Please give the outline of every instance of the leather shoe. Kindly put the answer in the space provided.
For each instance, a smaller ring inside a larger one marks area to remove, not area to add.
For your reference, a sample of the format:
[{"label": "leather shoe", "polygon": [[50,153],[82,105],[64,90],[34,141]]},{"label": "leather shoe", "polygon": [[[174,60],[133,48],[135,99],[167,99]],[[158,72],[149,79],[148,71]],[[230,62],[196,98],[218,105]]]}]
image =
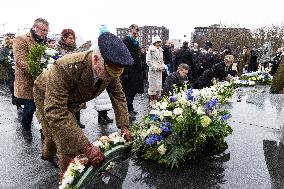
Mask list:
[{"label": "leather shoe", "polygon": [[59,168],[59,164],[55,161],[55,157],[53,158],[47,158],[43,156],[40,157],[40,158],[45,161],[47,161],[51,163],[54,167]]},{"label": "leather shoe", "polygon": [[81,123],[78,123],[79,127],[83,129],[85,128],[85,125]]},{"label": "leather shoe", "polygon": [[32,130],[24,130],[24,128],[22,132],[24,139],[29,141],[33,139],[33,137],[31,131]]}]

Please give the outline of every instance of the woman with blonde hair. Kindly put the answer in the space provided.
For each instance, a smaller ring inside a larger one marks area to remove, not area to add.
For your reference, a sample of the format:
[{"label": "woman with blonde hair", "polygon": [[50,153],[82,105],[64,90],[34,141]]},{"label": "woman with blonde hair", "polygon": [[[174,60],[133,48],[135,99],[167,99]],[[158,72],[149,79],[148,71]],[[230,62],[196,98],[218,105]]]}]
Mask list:
[{"label": "woman with blonde hair", "polygon": [[162,73],[165,68],[165,65],[163,59],[163,50],[161,47],[161,43],[162,41],[159,36],[155,36],[152,40],[152,44],[150,45],[146,55],[146,62],[149,68],[148,75],[149,89],[148,87],[149,103],[151,108],[153,108],[157,100],[161,93],[162,89]]}]

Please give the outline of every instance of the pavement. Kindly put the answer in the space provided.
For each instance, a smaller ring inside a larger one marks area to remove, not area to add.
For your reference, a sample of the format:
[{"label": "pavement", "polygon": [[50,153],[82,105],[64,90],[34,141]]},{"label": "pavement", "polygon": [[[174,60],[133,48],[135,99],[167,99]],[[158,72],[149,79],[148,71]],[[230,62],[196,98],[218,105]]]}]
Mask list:
[{"label": "pavement", "polygon": [[[153,162],[146,161],[133,157],[115,166],[111,171],[106,173],[85,188],[88,189],[165,189],[188,189],[192,188],[197,189],[217,189],[221,188],[228,189],[284,189],[284,146],[279,142],[283,140],[284,113],[283,109],[284,101],[284,95],[270,94],[268,86],[254,86],[256,87],[238,88],[235,94],[231,99],[224,107],[230,110],[232,117],[230,123],[233,129],[233,134],[227,137],[228,149],[223,153],[217,156],[204,158],[198,160],[186,162],[177,169],[170,169]],[[40,159],[40,135],[39,130],[40,126],[34,116],[32,130],[34,138],[31,142],[25,141],[22,136],[20,124],[17,118],[16,107],[11,104],[11,98],[5,86],[0,84],[0,167],[0,189],[49,189],[58,188],[58,178],[59,170],[49,163]],[[93,101],[87,102],[87,109],[82,110],[82,114],[81,121],[87,126],[83,130],[90,140],[93,141],[99,136],[109,134],[117,130],[115,124],[110,124],[107,126],[100,126],[97,122],[97,113],[94,109]],[[135,110],[139,112],[137,116],[137,120],[141,119],[143,114],[147,113],[147,99],[146,95],[138,95],[135,99],[134,103]],[[113,110],[109,115],[114,118]]]}]

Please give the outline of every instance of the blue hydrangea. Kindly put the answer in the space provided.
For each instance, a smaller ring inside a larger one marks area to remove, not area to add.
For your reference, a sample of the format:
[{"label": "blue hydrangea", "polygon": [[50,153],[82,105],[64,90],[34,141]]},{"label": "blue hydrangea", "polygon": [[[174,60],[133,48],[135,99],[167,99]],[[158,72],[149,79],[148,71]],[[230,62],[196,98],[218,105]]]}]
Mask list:
[{"label": "blue hydrangea", "polygon": [[159,141],[163,140],[164,138],[162,136],[155,134],[153,134],[149,136],[146,138],[146,144],[151,146],[151,145],[155,144]]},{"label": "blue hydrangea", "polygon": [[218,98],[214,98],[210,100],[204,105],[205,110],[208,115],[212,112],[214,108],[218,103],[218,101],[219,103]]},{"label": "blue hydrangea", "polygon": [[162,130],[162,135],[163,135],[167,134],[171,132],[171,126],[172,126],[170,122],[163,122],[160,127]]},{"label": "blue hydrangea", "polygon": [[221,116],[221,121],[225,121],[229,119],[231,116],[230,114],[226,114]]},{"label": "blue hydrangea", "polygon": [[170,102],[175,102],[176,101],[176,97],[172,96],[170,96],[169,99]]},{"label": "blue hydrangea", "polygon": [[194,101],[193,91],[192,87],[186,91],[186,95],[188,100],[193,101]]}]

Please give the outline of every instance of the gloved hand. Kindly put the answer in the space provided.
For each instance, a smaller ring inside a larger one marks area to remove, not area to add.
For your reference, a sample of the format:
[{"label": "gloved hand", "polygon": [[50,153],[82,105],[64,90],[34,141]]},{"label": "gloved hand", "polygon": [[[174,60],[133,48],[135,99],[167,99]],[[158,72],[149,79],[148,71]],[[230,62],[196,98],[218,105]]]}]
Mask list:
[{"label": "gloved hand", "polygon": [[129,142],[130,141],[132,140],[132,137],[130,132],[128,128],[128,126],[124,125],[125,126],[121,126],[120,130],[121,128],[121,136],[123,136],[125,140]]},{"label": "gloved hand", "polygon": [[105,156],[104,155],[99,148],[91,144],[90,144],[86,146],[85,146],[83,150],[83,153],[88,157],[89,161],[89,162],[92,166],[96,167],[100,166],[105,159]]}]

